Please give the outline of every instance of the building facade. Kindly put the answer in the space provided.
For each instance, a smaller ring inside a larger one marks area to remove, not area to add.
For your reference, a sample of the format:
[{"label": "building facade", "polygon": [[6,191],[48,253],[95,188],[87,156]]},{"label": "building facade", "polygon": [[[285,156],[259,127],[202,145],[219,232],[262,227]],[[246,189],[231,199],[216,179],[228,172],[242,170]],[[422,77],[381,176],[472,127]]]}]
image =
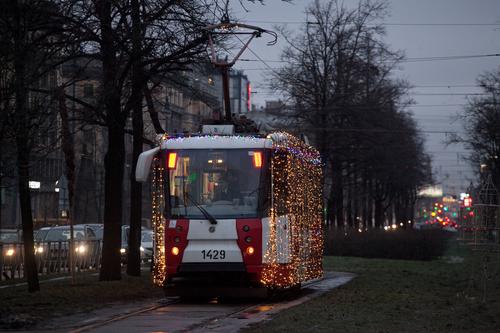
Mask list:
[{"label": "building facade", "polygon": [[[84,70],[82,63],[73,62],[64,65],[49,75],[41,84],[50,90],[66,83],[65,94],[71,97],[66,99],[65,107],[70,119],[69,125],[72,136],[75,155],[75,192],[74,223],[102,223],[104,207],[104,160],[107,144],[107,135],[106,128],[90,121],[94,115],[77,100],[96,106],[101,92],[100,79],[102,71],[98,63],[85,63]],[[169,78],[158,78],[150,88],[151,94],[145,97],[143,114],[145,137],[154,142],[159,128],[154,125],[150,115],[154,114],[163,130],[170,135],[198,132],[201,124],[220,119],[223,112],[223,102],[222,79],[218,70],[208,64],[195,66]],[[61,127],[60,105],[55,100],[51,110],[52,117],[39,142],[46,149],[38,149],[31,166],[31,178],[32,210],[35,227],[67,223],[69,207],[65,174],[65,161],[61,146]],[[2,165],[2,185],[0,200],[2,228],[20,228],[21,220],[15,173],[7,175]],[[130,204],[130,180],[132,168],[132,136],[125,135],[126,158],[123,193],[117,194],[122,196],[124,204],[123,224],[128,224]],[[149,225],[150,205],[149,190],[146,185],[143,192],[143,208],[144,224]],[[234,81],[234,86],[244,86],[248,80],[240,73]],[[234,104],[243,106],[246,102],[245,96],[238,92]],[[131,117],[126,127],[131,128]]]}]

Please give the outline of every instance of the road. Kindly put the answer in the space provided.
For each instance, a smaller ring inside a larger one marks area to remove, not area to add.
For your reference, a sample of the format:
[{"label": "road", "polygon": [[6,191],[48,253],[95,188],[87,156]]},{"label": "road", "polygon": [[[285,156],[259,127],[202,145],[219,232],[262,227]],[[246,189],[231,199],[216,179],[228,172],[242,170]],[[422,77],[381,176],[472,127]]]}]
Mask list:
[{"label": "road", "polygon": [[[216,299],[205,302],[182,302],[174,298],[165,299],[137,305],[118,305],[83,316],[66,317],[46,330],[53,332],[69,332],[73,333],[88,332],[118,332],[122,333],[137,332],[235,332],[244,327],[270,318],[274,314],[305,302],[350,281],[355,276],[349,273],[327,272],[324,278],[304,285],[300,293],[282,296],[280,300],[248,301],[230,301],[220,302]],[[36,330],[40,332],[44,330]]]}]

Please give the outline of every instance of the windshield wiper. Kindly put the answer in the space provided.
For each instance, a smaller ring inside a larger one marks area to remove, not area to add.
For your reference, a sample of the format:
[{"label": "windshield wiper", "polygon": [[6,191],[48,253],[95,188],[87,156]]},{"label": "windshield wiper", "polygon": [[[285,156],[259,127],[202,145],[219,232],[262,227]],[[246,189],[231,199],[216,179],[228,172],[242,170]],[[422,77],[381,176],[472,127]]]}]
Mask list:
[{"label": "windshield wiper", "polygon": [[198,208],[207,220],[212,224],[217,224],[217,220],[194,200],[189,194],[188,192],[184,192],[184,193],[189,200],[194,204],[196,208]]}]

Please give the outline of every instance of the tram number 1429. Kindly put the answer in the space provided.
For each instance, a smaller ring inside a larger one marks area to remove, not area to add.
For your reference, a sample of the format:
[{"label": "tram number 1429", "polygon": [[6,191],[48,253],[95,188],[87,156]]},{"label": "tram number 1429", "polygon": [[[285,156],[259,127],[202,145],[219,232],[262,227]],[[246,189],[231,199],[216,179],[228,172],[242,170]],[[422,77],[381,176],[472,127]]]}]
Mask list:
[{"label": "tram number 1429", "polygon": [[225,250],[202,250],[201,252],[204,260],[210,259],[211,260],[216,260],[220,259],[221,260],[225,259],[226,254]]}]

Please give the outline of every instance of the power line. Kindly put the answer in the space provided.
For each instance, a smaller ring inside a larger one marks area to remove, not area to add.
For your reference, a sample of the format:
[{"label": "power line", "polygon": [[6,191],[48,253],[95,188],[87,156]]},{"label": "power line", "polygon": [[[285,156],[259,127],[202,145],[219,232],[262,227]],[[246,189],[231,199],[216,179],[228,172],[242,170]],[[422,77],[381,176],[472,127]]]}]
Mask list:
[{"label": "power line", "polygon": [[[408,58],[404,60],[399,61],[399,63],[410,63],[421,62],[444,61],[452,60],[471,59],[479,58],[496,57],[500,57],[500,53],[496,53],[494,54],[472,55],[445,56],[439,57],[428,57],[412,58]],[[274,71],[283,67],[271,67],[267,64],[268,68],[242,68],[241,70],[251,71],[258,70],[270,70]],[[276,60],[259,60],[265,63],[265,61],[270,62],[275,62],[282,63],[288,61]],[[252,62],[253,61],[260,61],[253,59],[239,59],[242,61]],[[392,62],[391,60],[387,62]]]},{"label": "power line", "polygon": [[411,87],[416,88],[460,88],[464,87],[469,88],[481,88],[481,86],[480,85],[472,84],[451,84],[449,85],[415,85]]},{"label": "power line", "polygon": [[[462,87],[471,88],[482,88],[482,86],[481,85],[473,84],[463,84],[452,83],[448,84],[422,84],[412,85],[411,88],[464,88]],[[264,89],[269,90],[271,89],[269,84],[265,84],[261,83],[256,86],[260,89]],[[269,59],[268,62],[270,62]]]},{"label": "power line", "polygon": [[407,93],[411,95],[424,96],[472,96],[479,96],[490,95],[486,93],[471,93],[473,92],[465,93],[428,93],[412,92]]},{"label": "power line", "polygon": [[[358,128],[360,129],[352,128],[345,128],[323,127],[318,127],[313,129],[317,131],[320,130],[328,130],[334,132],[349,132],[382,133],[406,133],[409,131],[401,130],[393,130],[373,128],[374,129],[368,128]],[[441,134],[455,134],[459,133],[461,134],[465,134],[464,132],[460,132],[455,130],[446,131],[434,130],[419,130],[418,133]]]},{"label": "power line", "polygon": [[495,57],[499,57],[500,53],[491,53],[493,54],[487,54],[469,55],[465,55],[443,56],[436,56],[409,58],[403,60],[400,62],[412,62],[433,61],[450,60],[467,59],[480,58]]},{"label": "power line", "polygon": [[[370,24],[370,26],[380,25],[385,26],[483,26],[488,27],[493,26],[500,26],[500,23],[478,23],[474,22],[468,23],[457,23],[453,22],[447,23],[410,23],[388,22],[383,22],[376,24]],[[310,24],[315,22],[297,21],[276,21],[254,20],[245,20],[241,23],[258,23],[281,24]]]},{"label": "power line", "polygon": [[[472,59],[475,58],[500,57],[500,53],[493,53],[491,54],[487,54],[465,55],[439,56],[417,57],[407,58],[400,61],[400,63],[411,62],[439,61],[446,60]],[[287,60],[268,60],[264,60],[268,62],[279,63],[287,63]],[[244,58],[239,61],[250,62],[257,62],[260,60],[252,59],[248,59]]]},{"label": "power line", "polygon": [[[274,72],[274,71],[270,65],[264,60],[255,52],[247,45],[246,48],[261,62],[270,70]],[[245,44],[235,33],[234,36],[243,44],[241,45],[245,45]]]},{"label": "power line", "polygon": [[436,107],[453,106],[453,107],[460,106],[464,106],[468,105],[463,103],[462,104],[458,103],[460,104],[423,104],[409,105],[408,108],[421,107]]},{"label": "power line", "polygon": [[[458,93],[434,93],[414,92],[410,92],[407,94],[411,95],[426,96],[459,96],[478,95],[482,95],[480,96],[487,95],[491,95],[487,93],[468,92]],[[271,91],[267,92],[254,91],[251,93],[262,95],[273,95],[275,94]],[[347,96],[347,93],[342,94]]]}]

